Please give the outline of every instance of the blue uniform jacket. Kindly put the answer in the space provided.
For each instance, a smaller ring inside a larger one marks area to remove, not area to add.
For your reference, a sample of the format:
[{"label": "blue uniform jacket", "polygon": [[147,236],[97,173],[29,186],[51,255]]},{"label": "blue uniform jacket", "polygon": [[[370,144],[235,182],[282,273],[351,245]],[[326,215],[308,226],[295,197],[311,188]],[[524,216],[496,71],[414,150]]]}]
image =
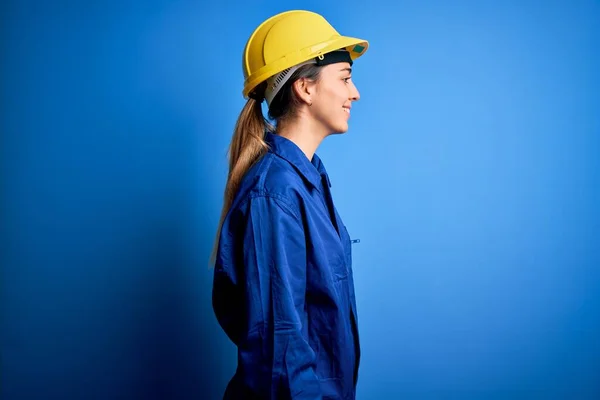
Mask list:
[{"label": "blue uniform jacket", "polygon": [[355,296],[351,260],[351,242],[346,228],[334,207],[330,192],[330,182],[324,167],[316,153],[311,162],[291,140],[268,132],[265,138],[271,149],[247,173],[226,218],[220,235],[213,281],[213,309],[220,325],[238,348],[238,367],[225,392],[224,399],[354,399],[360,354]]}]

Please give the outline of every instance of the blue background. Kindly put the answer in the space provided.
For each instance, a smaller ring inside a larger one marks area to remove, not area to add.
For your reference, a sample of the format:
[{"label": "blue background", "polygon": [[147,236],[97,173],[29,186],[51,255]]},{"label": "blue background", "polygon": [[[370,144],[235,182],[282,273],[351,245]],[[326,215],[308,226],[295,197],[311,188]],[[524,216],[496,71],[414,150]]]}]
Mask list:
[{"label": "blue background", "polygon": [[235,350],[215,322],[210,304],[212,272],[207,263],[217,225],[226,175],[226,150],[236,118],[243,105],[241,55],[247,36],[264,19],[280,11],[299,8],[321,12],[341,33],[370,40],[371,48],[355,65],[354,79],[363,97],[354,107],[348,134],[328,138],[318,151],[331,176],[335,201],[354,240],[354,266],[363,353],[357,398],[361,399],[600,399],[600,62],[600,4],[596,1],[460,1],[334,2],[312,1],[215,2],[157,0],[108,2],[2,2],[1,146],[2,262],[1,281],[2,399],[218,399],[236,366]]}]

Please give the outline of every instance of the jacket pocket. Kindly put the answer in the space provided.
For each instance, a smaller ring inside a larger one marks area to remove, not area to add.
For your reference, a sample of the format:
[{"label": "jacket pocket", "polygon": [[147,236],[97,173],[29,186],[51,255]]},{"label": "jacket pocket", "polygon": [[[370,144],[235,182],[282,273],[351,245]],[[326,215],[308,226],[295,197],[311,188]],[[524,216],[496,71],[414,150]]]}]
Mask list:
[{"label": "jacket pocket", "polygon": [[343,255],[336,255],[334,259],[330,261],[332,271],[334,280],[337,281],[344,280],[348,278],[348,270],[345,259],[345,254]]}]

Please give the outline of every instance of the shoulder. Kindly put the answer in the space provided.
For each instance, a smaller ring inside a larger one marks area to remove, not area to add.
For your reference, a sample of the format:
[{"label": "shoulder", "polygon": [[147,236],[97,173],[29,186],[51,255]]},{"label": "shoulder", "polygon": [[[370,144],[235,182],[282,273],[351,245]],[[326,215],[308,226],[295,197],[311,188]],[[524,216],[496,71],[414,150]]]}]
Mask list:
[{"label": "shoulder", "polygon": [[289,162],[273,153],[268,152],[250,169],[243,179],[239,189],[236,202],[241,208],[248,204],[251,199],[259,197],[271,199],[278,204],[282,204],[293,210],[298,208],[302,198],[306,196],[307,192],[307,184],[300,174]]}]

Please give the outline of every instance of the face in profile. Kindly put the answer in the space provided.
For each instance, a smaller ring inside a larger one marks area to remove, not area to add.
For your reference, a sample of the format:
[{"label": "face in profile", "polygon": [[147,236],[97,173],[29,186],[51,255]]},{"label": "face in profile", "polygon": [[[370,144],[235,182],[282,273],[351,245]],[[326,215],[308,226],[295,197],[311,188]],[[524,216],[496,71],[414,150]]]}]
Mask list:
[{"label": "face in profile", "polygon": [[351,112],[352,103],[361,97],[351,78],[352,74],[352,69],[348,62],[330,64],[322,68],[319,79],[315,82],[314,91],[312,98],[312,105],[309,110],[313,117],[321,123],[329,133],[345,133],[348,129],[348,122]]}]

